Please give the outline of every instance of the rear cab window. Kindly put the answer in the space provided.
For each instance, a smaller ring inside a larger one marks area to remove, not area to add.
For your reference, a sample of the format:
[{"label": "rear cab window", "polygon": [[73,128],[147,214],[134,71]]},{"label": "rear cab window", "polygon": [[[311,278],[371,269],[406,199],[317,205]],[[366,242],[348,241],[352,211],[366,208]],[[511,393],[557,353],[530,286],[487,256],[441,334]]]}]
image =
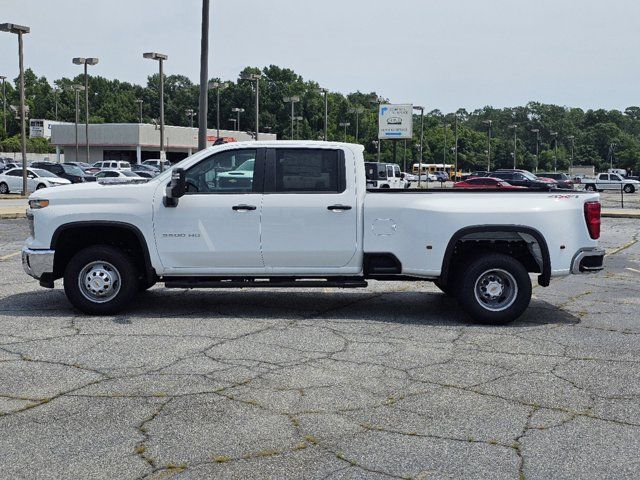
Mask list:
[{"label": "rear cab window", "polygon": [[344,192],[346,188],[344,156],[342,150],[305,148],[281,148],[268,151],[267,172],[265,184],[265,193],[339,193]]}]

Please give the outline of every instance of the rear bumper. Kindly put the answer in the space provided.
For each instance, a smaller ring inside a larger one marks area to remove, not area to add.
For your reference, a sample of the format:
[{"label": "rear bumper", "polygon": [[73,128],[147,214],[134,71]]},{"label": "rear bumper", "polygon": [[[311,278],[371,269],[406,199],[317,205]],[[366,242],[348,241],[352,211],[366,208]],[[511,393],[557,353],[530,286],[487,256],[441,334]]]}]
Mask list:
[{"label": "rear bumper", "polygon": [[602,248],[595,247],[591,248],[581,249],[574,255],[571,266],[571,274],[591,273],[600,271],[604,268],[603,263],[605,252]]},{"label": "rear bumper", "polygon": [[51,276],[53,273],[54,258],[55,250],[34,250],[26,248],[26,247],[22,249],[22,263],[24,271],[33,278],[40,280],[46,275]]}]

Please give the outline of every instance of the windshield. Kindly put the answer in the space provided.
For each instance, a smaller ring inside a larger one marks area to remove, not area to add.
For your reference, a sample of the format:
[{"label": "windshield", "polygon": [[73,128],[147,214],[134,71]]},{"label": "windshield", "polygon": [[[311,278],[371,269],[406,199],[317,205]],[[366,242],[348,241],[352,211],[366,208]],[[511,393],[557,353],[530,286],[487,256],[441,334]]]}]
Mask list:
[{"label": "windshield", "polygon": [[530,180],[538,180],[538,177],[537,177],[533,174],[527,171],[523,171],[521,172],[520,172],[524,177]]},{"label": "windshield", "polygon": [[140,176],[135,173],[130,171],[121,171],[122,174],[128,177],[138,177]]},{"label": "windshield", "polygon": [[254,164],[255,160],[251,159],[244,162],[234,170],[237,171],[248,171],[253,172],[254,168]]},{"label": "windshield", "polygon": [[78,167],[76,166],[67,165],[63,165],[62,167],[65,172],[65,173],[77,176],[84,176],[84,172]]},{"label": "windshield", "polygon": [[38,176],[38,177],[42,177],[57,178],[57,175],[54,174],[46,170],[35,168],[34,168],[30,170]]}]

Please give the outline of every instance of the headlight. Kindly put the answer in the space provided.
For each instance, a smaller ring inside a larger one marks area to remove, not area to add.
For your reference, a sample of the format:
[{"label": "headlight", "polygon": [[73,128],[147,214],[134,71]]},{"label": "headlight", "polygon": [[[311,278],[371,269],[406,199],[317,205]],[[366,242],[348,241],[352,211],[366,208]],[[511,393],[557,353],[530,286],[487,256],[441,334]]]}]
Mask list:
[{"label": "headlight", "polygon": [[49,200],[39,199],[35,199],[33,200],[29,200],[29,207],[32,209],[39,209],[47,207],[49,204]]}]

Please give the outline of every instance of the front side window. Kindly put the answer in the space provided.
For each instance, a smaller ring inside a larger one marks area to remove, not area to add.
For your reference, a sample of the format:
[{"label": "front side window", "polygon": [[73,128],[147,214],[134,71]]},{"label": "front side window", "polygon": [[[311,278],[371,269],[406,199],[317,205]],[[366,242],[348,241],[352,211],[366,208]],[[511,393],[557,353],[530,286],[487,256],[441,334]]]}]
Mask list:
[{"label": "front side window", "polygon": [[344,191],[344,161],[338,150],[316,149],[276,149],[275,192],[339,192]]},{"label": "front side window", "polygon": [[257,153],[257,149],[242,149],[240,150],[230,150],[218,153],[209,157],[188,169],[186,173],[187,193],[249,193],[253,191],[253,181],[255,164]]},{"label": "front side window", "polygon": [[394,177],[394,171],[392,166],[387,166],[387,177],[390,178]]}]

